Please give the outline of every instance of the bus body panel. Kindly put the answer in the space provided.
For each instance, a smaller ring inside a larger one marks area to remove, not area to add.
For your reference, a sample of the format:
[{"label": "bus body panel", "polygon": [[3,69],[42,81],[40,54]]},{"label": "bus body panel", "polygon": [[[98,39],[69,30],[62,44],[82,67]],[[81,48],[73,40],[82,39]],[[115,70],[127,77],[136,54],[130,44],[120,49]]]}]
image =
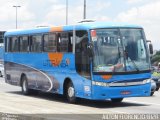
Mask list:
[{"label": "bus body panel", "polygon": [[[45,87],[49,86],[48,87],[50,86],[48,82],[52,82],[51,81],[50,79],[54,80],[54,74],[56,77],[58,73],[59,76],[59,73],[63,75],[60,76],[67,76],[62,73],[75,73],[75,67],[73,59],[74,59],[74,55],[72,54],[65,54],[62,59],[61,62],[60,61],[58,66],[57,64],[57,60],[51,59],[51,61],[48,54],[53,54],[51,53],[42,53],[44,54],[38,53],[5,53],[5,65],[6,75],[9,74],[10,76],[11,81],[7,81],[11,83],[11,84],[20,85],[20,78],[22,74],[23,73],[27,75],[29,81],[29,85],[33,87],[31,88],[37,88],[34,85],[38,84],[38,89],[42,89],[42,85],[43,86],[44,86],[43,88],[48,89]],[[56,64],[57,66],[52,66]],[[57,79],[56,82],[57,83],[58,83]],[[46,83],[44,82],[47,81]],[[45,84],[46,86],[43,85]],[[24,58],[25,56],[25,60]]]},{"label": "bus body panel", "polygon": [[[20,86],[21,75],[24,74],[27,76],[29,88],[32,89],[36,89],[41,90],[47,92],[52,92],[56,93],[63,94],[63,90],[64,80],[68,78],[71,79],[75,87],[77,97],[81,97],[84,98],[84,87],[82,86],[88,85],[86,86],[91,86],[91,80],[88,80],[79,75],[75,70],[74,56],[72,53],[64,55],[62,60],[59,66],[53,66],[54,62],[49,60],[48,53],[38,54],[40,53],[22,53],[15,53],[17,54],[10,53],[6,53],[5,56],[5,62],[6,78],[6,82],[10,84]],[[53,88],[49,91],[52,83]],[[24,58],[25,55],[25,60]],[[83,82],[86,81],[88,82]]]},{"label": "bus body panel", "polygon": [[[150,83],[139,85],[130,86],[116,87],[112,87],[93,85],[93,81],[96,82],[101,82],[106,83],[126,81],[142,81],[150,78],[150,73],[129,74],[127,75],[109,75],[111,76],[103,75],[94,75],[94,73],[90,73],[94,76],[91,76],[92,79],[88,79],[80,75],[76,70],[75,53],[68,53],[48,52],[50,53],[44,52],[36,53],[32,52],[20,53],[5,52],[4,59],[6,78],[5,76],[5,81],[10,84],[15,85],[21,85],[21,78],[24,73],[27,76],[29,88],[34,89],[41,90],[47,92],[62,94],[64,93],[64,83],[66,79],[70,79],[72,82],[75,89],[76,97],[98,100],[103,100],[113,98],[121,98],[139,96],[149,96],[151,87]],[[5,33],[5,37],[17,36],[37,34],[43,34],[53,32],[60,32],[58,31],[64,32],[78,30],[85,30],[89,32],[89,30],[100,28],[117,28],[121,27],[128,28],[143,28],[135,25],[130,25],[110,23],[89,23],[87,24],[83,24],[59,27],[58,28],[54,27],[32,29],[28,30],[24,30],[10,31]],[[90,41],[90,35],[88,40]],[[106,77],[107,76],[107,80]]]}]

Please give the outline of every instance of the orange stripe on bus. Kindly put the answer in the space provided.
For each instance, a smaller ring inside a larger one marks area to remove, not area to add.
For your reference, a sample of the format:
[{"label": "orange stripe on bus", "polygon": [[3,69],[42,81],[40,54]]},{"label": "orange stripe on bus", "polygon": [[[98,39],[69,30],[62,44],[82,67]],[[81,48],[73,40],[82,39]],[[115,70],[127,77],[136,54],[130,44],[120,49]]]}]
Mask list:
[{"label": "orange stripe on bus", "polygon": [[48,55],[49,59],[53,66],[55,66],[55,67],[60,65],[62,61],[63,57],[63,53],[48,53]]},{"label": "orange stripe on bus", "polygon": [[51,30],[49,31],[54,32],[59,32],[63,31],[63,27],[51,27]]},{"label": "orange stripe on bus", "polygon": [[112,78],[112,75],[102,75],[101,77],[106,80],[110,80],[108,79]]}]

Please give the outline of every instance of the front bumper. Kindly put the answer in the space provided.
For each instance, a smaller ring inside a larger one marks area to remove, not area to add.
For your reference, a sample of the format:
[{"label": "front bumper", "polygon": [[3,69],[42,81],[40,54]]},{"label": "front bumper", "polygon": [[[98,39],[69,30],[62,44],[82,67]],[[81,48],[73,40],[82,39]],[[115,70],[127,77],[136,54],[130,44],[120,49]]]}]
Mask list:
[{"label": "front bumper", "polygon": [[145,83],[147,84],[139,85],[131,86],[115,87],[100,86],[96,85],[92,85],[92,99],[97,100],[102,100],[114,98],[122,98],[131,97],[135,97],[150,96],[151,88],[151,83]]},{"label": "front bumper", "polygon": [[160,88],[160,78],[156,83]]},{"label": "front bumper", "polygon": [[160,86],[160,78],[159,77],[155,77],[151,79],[154,80],[156,84],[156,91]]}]

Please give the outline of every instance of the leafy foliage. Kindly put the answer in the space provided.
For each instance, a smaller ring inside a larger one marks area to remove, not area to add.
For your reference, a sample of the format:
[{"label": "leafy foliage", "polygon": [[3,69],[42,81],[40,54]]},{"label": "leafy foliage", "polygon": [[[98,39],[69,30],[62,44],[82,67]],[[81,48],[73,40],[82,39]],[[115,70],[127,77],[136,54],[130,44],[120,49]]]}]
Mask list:
[{"label": "leafy foliage", "polygon": [[155,55],[153,57],[152,55],[151,62],[151,63],[157,65],[158,63],[159,61],[160,63],[160,51],[157,51]]}]

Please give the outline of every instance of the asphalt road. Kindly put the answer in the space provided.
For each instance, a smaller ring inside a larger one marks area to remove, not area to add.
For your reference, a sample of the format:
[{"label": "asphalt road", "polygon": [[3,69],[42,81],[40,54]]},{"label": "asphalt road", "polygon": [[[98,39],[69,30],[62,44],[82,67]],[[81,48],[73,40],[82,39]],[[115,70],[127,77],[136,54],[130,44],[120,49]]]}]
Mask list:
[{"label": "asphalt road", "polygon": [[[102,119],[102,114],[122,114],[120,113],[129,114],[160,114],[160,91],[156,92],[155,93],[152,97],[144,97],[128,98],[124,99],[123,103],[114,104],[109,101],[98,101],[82,100],[77,104],[71,104],[67,103],[67,102],[63,96],[46,93],[40,93],[36,95],[25,96],[21,94],[21,89],[20,87],[12,86],[8,84],[5,83],[3,78],[0,78],[0,113],[21,114],[21,115],[30,116],[34,116],[39,118],[43,118],[50,119],[54,118],[57,120],[70,119],[74,119],[74,118],[83,120],[84,119],[89,120],[98,119]],[[97,115],[92,115],[95,114]]]}]

